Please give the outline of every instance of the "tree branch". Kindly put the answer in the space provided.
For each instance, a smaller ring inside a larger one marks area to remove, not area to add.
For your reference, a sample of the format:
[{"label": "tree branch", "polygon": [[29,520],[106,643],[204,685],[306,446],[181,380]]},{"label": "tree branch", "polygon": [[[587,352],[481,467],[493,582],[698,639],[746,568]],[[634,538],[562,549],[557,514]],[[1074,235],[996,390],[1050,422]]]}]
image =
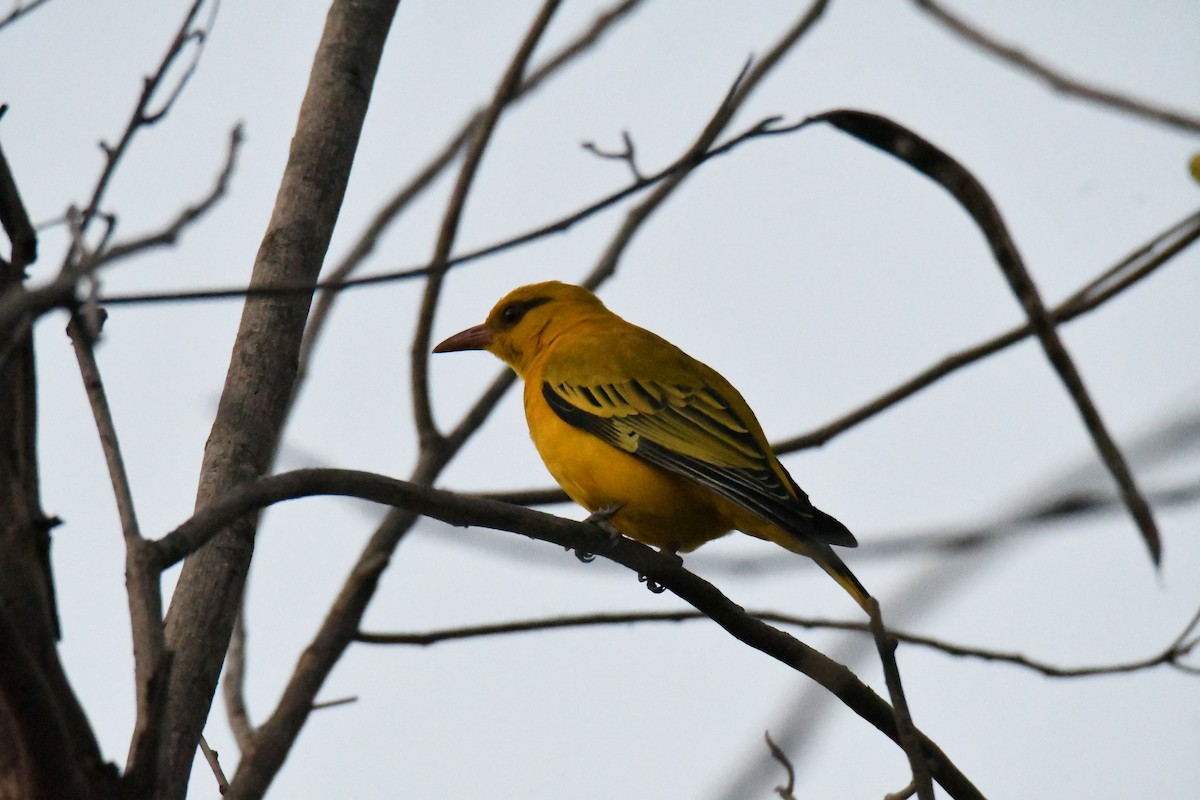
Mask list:
[{"label": "tree branch", "polygon": [[[138,132],[160,121],[178,99],[195,69],[215,19],[217,4],[213,3],[209,19],[204,27],[196,28],[193,24],[206,0],[193,0],[172,41],[154,73],[144,79],[141,93],[116,145],[100,144],[105,154],[105,163],[92,191],[91,197],[81,212],[81,231],[85,234],[97,214],[112,178],[122,158]],[[157,97],[166,77],[193,41],[195,45],[191,61],[159,109],[151,112],[150,107]],[[65,272],[79,254],[72,247],[62,263]]]},{"label": "tree branch", "polygon": [[[156,724],[161,722],[162,691],[156,691],[156,684],[165,678],[164,637],[160,575],[148,562],[147,542],[142,536],[138,523],[131,489],[112,416],[94,352],[94,334],[76,313],[67,327],[96,425],[115,497],[125,545],[125,564],[127,591],[134,654],[137,713],[131,752],[140,752],[142,739],[159,736]],[[152,776],[144,776],[145,785],[153,785]]]},{"label": "tree branch", "polygon": [[10,12],[2,18],[0,18],[0,30],[2,30],[22,17],[30,13],[46,3],[49,0],[31,0],[26,3],[16,2]]},{"label": "tree branch", "polygon": [[914,0],[915,5],[953,32],[985,52],[1044,81],[1054,90],[1156,122],[1193,133],[1200,132],[1200,118],[1183,112],[1161,107],[1115,91],[1099,88],[1068,77],[1016,48],[999,40],[955,15],[933,0]]},{"label": "tree branch", "polygon": [[244,603],[235,620],[227,653],[222,684],[222,692],[229,724],[239,749],[243,754],[253,746],[256,731],[251,721],[245,700],[246,652],[245,607]]},{"label": "tree branch", "polygon": [[[779,117],[768,117],[754,124],[741,133],[699,155],[687,154],[661,170],[557,219],[495,243],[448,258],[444,268],[451,269],[507,251],[555,234],[564,233],[576,225],[617,204],[684,171],[690,171],[700,164],[728,154],[747,142],[759,139],[796,133],[808,125],[809,121],[777,128]],[[259,286],[200,289],[183,291],[149,292],[100,296],[99,300],[106,306],[185,301],[241,299],[249,297],[275,297],[310,292],[313,287],[296,285],[264,287]],[[435,265],[428,263],[364,277],[321,281],[314,286],[319,290],[347,290],[431,276]]]},{"label": "tree branch", "polygon": [[[231,521],[283,500],[316,495],[352,496],[426,515],[456,525],[474,525],[521,534],[569,549],[601,555],[670,590],[709,617],[737,639],[810,677],[841,699],[844,704],[895,741],[899,739],[891,707],[846,668],[790,636],[751,617],[710,584],[682,568],[678,562],[630,539],[613,540],[597,526],[571,521],[516,506],[459,495],[369,473],[346,470],[300,470],[263,478],[237,486],[157,542],[159,567],[164,569],[210,539]],[[953,798],[979,798],[983,797],[931,740],[919,732],[915,733],[930,763],[933,776]],[[234,790],[239,790],[238,777],[234,777]],[[383,564],[367,565],[380,570]]]},{"label": "tree branch", "polygon": [[1136,484],[1125,458],[1109,433],[1083,382],[1082,377],[1058,335],[1055,320],[1047,310],[995,204],[976,178],[949,155],[908,129],[882,116],[853,110],[837,110],[820,115],[814,119],[828,122],[840,130],[903,161],[943,187],[969,214],[984,234],[994,258],[1023,308],[1048,360],[1072,398],[1101,457],[1109,470],[1132,517],[1139,528],[1156,567],[1161,559],[1161,541],[1152,513]]},{"label": "tree branch", "polygon": [[172,221],[157,231],[127,241],[114,243],[95,253],[87,269],[93,270],[158,247],[174,245],[185,230],[214,207],[226,195],[236,164],[236,158],[243,140],[243,129],[240,123],[231,128],[225,161],[213,186],[207,194],[198,201],[182,209]]},{"label": "tree branch", "polygon": [[441,437],[434,422],[430,395],[428,368],[433,320],[464,207],[484,153],[501,115],[514,98],[533,50],[541,39],[562,0],[544,0],[538,14],[500,80],[491,102],[474,129],[440,227],[410,350],[412,395],[415,421],[421,448],[429,449],[440,445]]},{"label": "tree branch", "polygon": [[[375,249],[381,236],[416,198],[420,196],[453,161],[454,157],[472,137],[486,112],[486,107],[477,110],[413,179],[382,206],[363,232],[321,284],[323,289],[315,301],[301,348],[297,388],[303,384],[312,353],[344,283]],[[598,15],[589,26],[542,65],[531,71],[518,86],[510,103],[514,105],[526,97],[578,57],[589,51],[599,40],[640,5],[644,0],[623,0]]]},{"label": "tree branch", "polygon": [[[245,304],[225,386],[205,453],[197,496],[199,507],[266,470],[270,465],[292,389],[299,347],[315,283],[340,209],[383,47],[398,0],[335,0],[329,11],[313,65],[272,216],[257,255],[251,286],[309,285],[310,293],[250,301]],[[175,657],[168,694],[166,729],[159,759],[159,799],[182,800],[199,737],[209,709],[241,599],[254,542],[256,519],[246,518],[222,532],[212,546],[194,555],[183,567],[167,616],[166,640]],[[240,800],[254,800],[258,795],[238,790]]]},{"label": "tree branch", "polygon": [[[385,645],[429,646],[446,642],[486,637],[567,629],[667,622],[677,623],[709,619],[703,612],[694,610],[652,612],[601,613],[530,619],[408,633],[394,633],[359,631],[354,640],[365,644]],[[904,644],[930,649],[947,655],[1005,664],[1033,671],[1047,677],[1067,679],[1132,673],[1164,666],[1186,666],[1182,660],[1194,651],[1198,643],[1190,637],[1200,623],[1200,610],[1173,641],[1161,651],[1143,659],[1100,665],[1067,667],[1028,657],[1022,654],[968,646],[888,628],[887,634]],[[748,615],[765,622],[814,630],[835,630],[871,634],[870,623],[795,616],[766,610],[747,610]]]}]

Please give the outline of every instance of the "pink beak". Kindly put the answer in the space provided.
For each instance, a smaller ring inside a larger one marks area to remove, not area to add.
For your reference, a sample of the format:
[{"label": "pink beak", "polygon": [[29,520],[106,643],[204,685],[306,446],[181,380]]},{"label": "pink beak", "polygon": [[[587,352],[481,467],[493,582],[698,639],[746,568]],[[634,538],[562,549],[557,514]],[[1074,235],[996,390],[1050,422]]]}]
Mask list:
[{"label": "pink beak", "polygon": [[485,349],[493,343],[493,334],[485,325],[481,324],[462,331],[448,338],[433,348],[432,353],[438,353]]}]

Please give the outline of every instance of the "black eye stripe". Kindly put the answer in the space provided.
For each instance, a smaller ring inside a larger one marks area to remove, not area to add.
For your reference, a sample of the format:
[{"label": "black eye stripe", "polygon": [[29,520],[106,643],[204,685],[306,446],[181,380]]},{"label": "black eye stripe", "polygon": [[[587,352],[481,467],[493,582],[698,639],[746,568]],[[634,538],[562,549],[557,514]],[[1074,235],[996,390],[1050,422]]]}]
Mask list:
[{"label": "black eye stripe", "polygon": [[506,328],[511,328],[521,321],[521,320],[529,310],[550,301],[550,297],[538,297],[525,301],[515,302],[507,306],[501,311],[500,318],[501,324]]}]

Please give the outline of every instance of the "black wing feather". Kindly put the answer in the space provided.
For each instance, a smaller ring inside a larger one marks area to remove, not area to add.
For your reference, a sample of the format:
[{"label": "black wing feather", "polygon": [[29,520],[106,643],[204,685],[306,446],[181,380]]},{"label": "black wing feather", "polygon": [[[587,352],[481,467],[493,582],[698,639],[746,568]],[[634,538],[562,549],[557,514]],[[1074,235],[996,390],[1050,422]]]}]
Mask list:
[{"label": "black wing feather", "polygon": [[[783,485],[747,426],[720,395],[709,387],[703,387],[708,402],[714,403],[740,426],[740,432],[723,427],[721,434],[762,467],[746,467],[723,465],[678,452],[655,441],[656,435],[680,427],[705,432],[711,428],[698,404],[675,406],[656,397],[638,382],[630,381],[631,391],[638,393],[640,399],[653,401],[654,413],[643,414],[632,408],[616,387],[562,386],[562,393],[548,382],[543,384],[542,393],[549,406],[563,421],[651,464],[699,483],[773,524],[802,538],[851,547],[857,545],[852,534],[832,518],[812,506],[807,497],[789,478],[790,487]],[[581,395],[598,409],[620,404],[620,412],[604,415],[586,410],[568,400],[566,394]],[[596,402],[600,397],[611,398],[612,403]]]}]

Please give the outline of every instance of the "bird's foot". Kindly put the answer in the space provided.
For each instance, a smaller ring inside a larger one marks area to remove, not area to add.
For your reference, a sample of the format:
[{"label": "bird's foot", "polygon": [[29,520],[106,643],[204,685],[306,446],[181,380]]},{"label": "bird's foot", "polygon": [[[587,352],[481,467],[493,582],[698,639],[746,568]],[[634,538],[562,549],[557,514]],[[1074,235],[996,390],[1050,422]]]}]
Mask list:
[{"label": "bird's foot", "polygon": [[[664,546],[659,548],[659,555],[671,562],[665,571],[668,572],[682,568],[683,560],[673,548]],[[666,588],[664,584],[656,578],[649,575],[639,574],[639,581],[646,584],[647,588],[652,592],[658,594],[664,592]]]},{"label": "bird's foot", "polygon": [[595,525],[605,532],[609,538],[609,544],[613,545],[622,538],[623,534],[610,522],[611,518],[623,507],[619,504],[612,504],[598,509],[590,514],[584,521]]},{"label": "bird's foot", "polygon": [[[607,543],[610,547],[614,545],[622,538],[623,534],[609,521],[622,507],[618,504],[613,504],[601,508],[591,513],[583,522],[592,524],[600,528],[607,535]],[[589,563],[595,559],[595,554],[581,550],[576,550],[576,557],[585,563]]]}]

